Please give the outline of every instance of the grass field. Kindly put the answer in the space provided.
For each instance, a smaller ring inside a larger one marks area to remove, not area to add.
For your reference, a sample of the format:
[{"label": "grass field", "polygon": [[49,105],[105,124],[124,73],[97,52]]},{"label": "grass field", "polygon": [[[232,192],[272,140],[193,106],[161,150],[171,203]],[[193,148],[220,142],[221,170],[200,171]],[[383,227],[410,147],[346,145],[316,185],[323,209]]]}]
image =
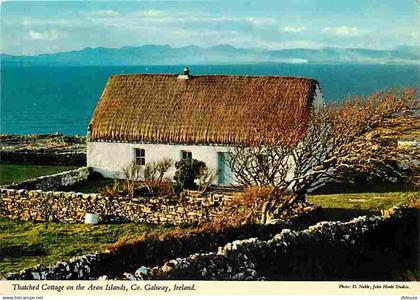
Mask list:
[{"label": "grass field", "polygon": [[36,223],[29,221],[12,220],[4,218],[0,218],[0,277],[6,273],[12,271],[17,271],[23,268],[33,266],[39,264],[52,264],[61,259],[67,259],[74,256],[90,253],[104,249],[109,245],[115,242],[123,236],[132,237],[138,236],[147,231],[162,232],[167,229],[162,227],[137,224],[132,223],[126,224],[110,224],[96,225],[53,223]]},{"label": "grass field", "polygon": [[[11,271],[15,271],[38,264],[51,264],[61,259],[66,259],[70,257],[102,250],[124,236],[133,237],[141,235],[145,231],[163,232],[168,229],[163,227],[134,224],[118,224],[96,225],[53,223],[36,223],[0,218],[0,275]],[[308,202],[321,205],[325,210],[324,220],[348,220],[360,215],[366,215],[379,214],[381,209],[386,209],[403,203],[411,199],[420,198],[420,192],[391,192],[389,193],[359,193],[347,194],[313,195],[309,196]]]},{"label": "grass field", "polygon": [[55,173],[62,172],[68,170],[78,168],[74,166],[53,166],[39,165],[17,164],[0,164],[0,185],[8,184],[19,181],[40,176],[53,174]]},{"label": "grass field", "polygon": [[420,199],[420,192],[390,192],[378,193],[380,192],[360,193],[332,194],[322,195],[308,195],[308,202],[310,203],[320,205],[323,209],[324,214],[323,217],[324,220],[332,221],[336,220],[347,221],[355,217],[362,215],[369,215],[380,214],[381,210],[390,208],[394,206],[403,204],[410,200]]}]

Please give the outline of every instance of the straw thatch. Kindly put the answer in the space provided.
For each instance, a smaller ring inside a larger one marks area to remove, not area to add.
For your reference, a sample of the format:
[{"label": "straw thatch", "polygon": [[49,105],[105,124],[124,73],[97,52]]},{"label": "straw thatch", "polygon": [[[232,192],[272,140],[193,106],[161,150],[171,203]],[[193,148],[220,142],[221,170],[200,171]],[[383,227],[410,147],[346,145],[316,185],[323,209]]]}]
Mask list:
[{"label": "straw thatch", "polygon": [[260,132],[267,128],[273,131],[286,124],[293,127],[306,122],[317,83],[314,79],[271,76],[233,76],[217,75],[195,76],[188,79],[179,79],[177,75],[134,74],[110,76],[93,115],[90,126],[90,140],[101,141],[197,144],[221,144],[252,143],[261,138]]}]

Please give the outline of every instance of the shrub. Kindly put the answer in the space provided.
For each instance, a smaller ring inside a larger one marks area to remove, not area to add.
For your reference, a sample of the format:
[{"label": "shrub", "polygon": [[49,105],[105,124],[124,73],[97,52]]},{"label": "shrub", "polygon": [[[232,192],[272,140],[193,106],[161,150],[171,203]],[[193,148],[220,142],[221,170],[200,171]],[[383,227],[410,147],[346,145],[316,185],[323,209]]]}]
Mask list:
[{"label": "shrub", "polygon": [[248,207],[253,206],[255,202],[266,199],[269,197],[273,189],[270,187],[253,186],[249,186],[247,187],[246,187],[242,196],[245,205],[250,206]]},{"label": "shrub", "polygon": [[143,174],[143,178],[146,182],[146,180],[156,181],[160,181],[164,180],[164,177],[166,173],[173,164],[173,160],[166,158],[165,158],[160,161],[147,163],[144,167]]},{"label": "shrub", "polygon": [[[130,197],[141,195],[154,196],[163,196],[173,194],[172,186],[168,179],[164,178],[165,174],[173,164],[172,160],[166,158],[160,161],[147,163],[144,167],[137,165],[133,162],[123,169],[124,179],[124,192]],[[112,188],[107,187],[106,193],[112,194]]]},{"label": "shrub", "polygon": [[106,186],[102,189],[101,194],[104,196],[113,198],[118,196],[120,193],[120,181],[118,178],[114,178],[113,185],[111,186]]},{"label": "shrub", "polygon": [[184,189],[197,189],[197,185],[195,181],[197,179],[206,172],[207,168],[206,164],[204,162],[193,159],[183,159],[175,163],[176,170],[174,178],[175,183],[173,188],[178,195]]},{"label": "shrub", "polygon": [[140,180],[141,178],[142,169],[141,166],[136,165],[136,164],[133,160],[133,162],[123,169],[123,171],[125,182],[125,190],[128,196],[132,197],[134,196],[135,182]]},{"label": "shrub", "polygon": [[174,162],[170,159],[165,158],[160,161],[156,162],[152,162],[145,165],[144,172],[144,180],[141,185],[146,188],[148,195],[155,196],[165,196],[173,194],[173,190],[171,182],[164,176]]},{"label": "shrub", "polygon": [[143,173],[144,174],[143,176],[145,181],[148,180],[155,180],[157,176],[157,171],[154,165],[154,163],[147,163],[144,168]]},{"label": "shrub", "polygon": [[143,181],[143,185],[146,189],[147,191],[147,195],[152,196],[168,196],[173,194],[174,193],[173,189],[172,182],[166,179],[158,180],[151,180],[147,179]]},{"label": "shrub", "polygon": [[158,180],[161,181],[164,179],[164,176],[168,170],[172,167],[173,163],[173,160],[166,158],[162,159],[162,160],[155,163],[155,168],[158,175]]},{"label": "shrub", "polygon": [[271,194],[273,190],[271,187],[249,186],[245,188],[244,192],[241,197],[242,203],[244,207],[247,212],[246,221],[254,223],[259,219],[261,212],[262,207],[267,201]]},{"label": "shrub", "polygon": [[215,179],[217,174],[211,171],[206,167],[205,167],[199,175],[198,180],[198,190],[203,193],[207,192],[210,186]]}]

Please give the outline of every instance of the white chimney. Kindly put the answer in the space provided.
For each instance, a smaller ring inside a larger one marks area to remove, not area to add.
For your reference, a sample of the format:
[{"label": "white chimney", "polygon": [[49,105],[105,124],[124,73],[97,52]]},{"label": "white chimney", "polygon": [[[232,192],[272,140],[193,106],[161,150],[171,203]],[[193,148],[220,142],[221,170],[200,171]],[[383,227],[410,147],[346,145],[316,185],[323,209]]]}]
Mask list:
[{"label": "white chimney", "polygon": [[190,77],[189,69],[186,65],[186,67],[184,67],[183,74],[179,75],[178,74],[178,79],[184,79],[182,80],[189,79]]}]

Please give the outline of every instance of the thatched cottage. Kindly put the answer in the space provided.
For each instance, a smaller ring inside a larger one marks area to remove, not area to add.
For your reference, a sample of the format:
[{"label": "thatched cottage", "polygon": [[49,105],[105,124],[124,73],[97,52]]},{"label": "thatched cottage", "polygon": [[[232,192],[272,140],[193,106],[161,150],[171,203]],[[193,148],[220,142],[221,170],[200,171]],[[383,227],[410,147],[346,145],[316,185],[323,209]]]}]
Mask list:
[{"label": "thatched cottage", "polygon": [[274,76],[243,76],[209,75],[191,76],[187,68],[183,75],[151,74],[116,75],[110,77],[99,100],[90,123],[88,133],[87,162],[90,167],[107,177],[122,176],[121,170],[134,161],[138,166],[167,157],[176,161],[185,158],[194,158],[205,162],[210,169],[218,172],[217,184],[231,185],[234,181],[225,163],[225,156],[230,146],[240,143],[255,142],[259,139],[258,128],[274,126],[267,121],[277,119],[279,125],[284,120],[300,123],[306,120],[312,103],[322,101],[322,96],[318,81],[311,79]]}]

